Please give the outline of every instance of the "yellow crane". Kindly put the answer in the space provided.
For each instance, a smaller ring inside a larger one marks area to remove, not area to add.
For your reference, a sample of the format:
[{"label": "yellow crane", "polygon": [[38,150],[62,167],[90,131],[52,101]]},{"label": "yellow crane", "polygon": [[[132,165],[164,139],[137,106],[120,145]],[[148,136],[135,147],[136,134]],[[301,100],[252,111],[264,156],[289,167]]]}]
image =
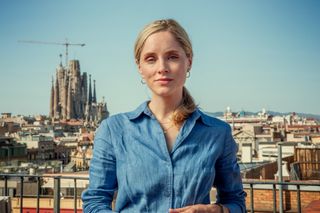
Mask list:
[{"label": "yellow crane", "polygon": [[17,42],[24,43],[30,43],[39,44],[56,45],[61,45],[65,46],[66,50],[65,52],[66,60],[66,68],[68,64],[68,50],[69,46],[78,46],[82,47],[86,45],[83,43],[69,43],[67,38],[65,42],[50,42],[42,41],[26,40],[20,40]]}]

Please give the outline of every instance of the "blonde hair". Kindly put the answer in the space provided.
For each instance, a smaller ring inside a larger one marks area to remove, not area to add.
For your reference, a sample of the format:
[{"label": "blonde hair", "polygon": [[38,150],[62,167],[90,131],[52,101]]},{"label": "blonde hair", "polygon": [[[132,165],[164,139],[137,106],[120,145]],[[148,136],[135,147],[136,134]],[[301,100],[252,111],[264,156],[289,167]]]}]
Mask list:
[{"label": "blonde hair", "polygon": [[[176,21],[172,19],[163,19],[161,20],[157,20],[145,26],[139,34],[135,43],[134,50],[134,54],[136,63],[139,64],[142,50],[144,46],[145,42],[149,36],[155,33],[162,31],[167,31],[173,34],[185,52],[187,57],[192,59],[193,55],[193,51],[191,41],[187,33],[181,25]],[[197,107],[192,97],[188,91],[184,86],[183,88],[183,94],[181,103],[175,111],[173,115],[173,121],[175,125],[178,125],[188,118],[188,117]]]}]

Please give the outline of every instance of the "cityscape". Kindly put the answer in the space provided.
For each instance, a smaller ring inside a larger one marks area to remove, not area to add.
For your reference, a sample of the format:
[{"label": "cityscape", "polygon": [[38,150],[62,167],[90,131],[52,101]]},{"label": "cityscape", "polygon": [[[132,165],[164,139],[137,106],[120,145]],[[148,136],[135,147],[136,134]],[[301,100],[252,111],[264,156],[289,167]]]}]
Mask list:
[{"label": "cityscape", "polygon": [[[109,114],[105,100],[97,102],[95,79],[93,86],[90,73],[88,80],[86,72],[81,73],[79,60],[70,60],[68,68],[60,63],[57,67],[55,77],[52,81],[49,107],[49,115],[26,116],[20,115],[13,115],[9,112],[2,112],[0,120],[0,193],[11,196],[11,203],[13,212],[19,212],[21,208],[21,193],[26,196],[23,200],[23,212],[45,211],[52,212],[56,207],[50,199],[57,191],[54,177],[61,177],[59,192],[61,212],[70,212],[76,209],[80,213],[82,208],[80,198],[81,193],[88,185],[88,171],[93,150],[95,130],[103,119],[108,119]],[[245,188],[249,194],[250,189],[246,188],[246,180],[267,181],[279,181],[278,161],[279,157],[279,147],[281,147],[282,165],[281,181],[288,183],[293,182],[309,183],[312,187],[304,189],[300,187],[300,208],[304,208],[315,200],[319,199],[320,179],[320,123],[318,119],[311,117],[302,117],[293,112],[285,115],[270,115],[265,108],[258,113],[234,112],[228,107],[218,118],[228,123],[232,128],[232,134],[238,146],[238,157]],[[270,187],[261,185],[253,194],[255,211],[265,211],[273,208],[272,198],[267,202],[262,199],[266,196],[270,196],[274,193]],[[297,211],[297,204],[296,189],[284,184],[285,196],[282,208],[287,211]],[[37,196],[43,197],[39,203],[40,207],[35,207]],[[76,198],[77,202],[71,206],[70,202]],[[74,178],[79,178],[75,186]],[[37,184],[41,184],[39,193]],[[250,198],[247,203],[250,209]]]},{"label": "cityscape", "polygon": [[[81,195],[89,184],[89,169],[93,154],[95,134],[101,122],[113,115],[131,110],[150,97],[147,87],[141,83],[132,54],[133,42],[140,28],[156,18],[173,17],[182,23],[190,34],[195,51],[195,56],[190,77],[185,83],[202,111],[229,124],[235,141],[238,147],[237,158],[241,173],[244,189],[247,194],[246,207],[248,212],[320,212],[320,103],[318,98],[320,73],[319,68],[320,29],[318,25],[320,4],[316,1],[304,3],[285,0],[265,2],[206,2],[182,4],[167,0],[163,3],[128,3],[125,9],[121,3],[104,3],[97,9],[90,2],[81,4],[73,0],[67,3],[59,0],[63,7],[56,3],[40,3],[32,0],[29,4],[0,3],[0,17],[4,26],[0,31],[3,50],[0,54],[1,61],[0,110],[0,213],[83,213]],[[216,202],[216,190],[213,186],[210,194],[211,204]],[[59,39],[67,34],[71,39]],[[136,14],[142,7],[145,13]]]}]

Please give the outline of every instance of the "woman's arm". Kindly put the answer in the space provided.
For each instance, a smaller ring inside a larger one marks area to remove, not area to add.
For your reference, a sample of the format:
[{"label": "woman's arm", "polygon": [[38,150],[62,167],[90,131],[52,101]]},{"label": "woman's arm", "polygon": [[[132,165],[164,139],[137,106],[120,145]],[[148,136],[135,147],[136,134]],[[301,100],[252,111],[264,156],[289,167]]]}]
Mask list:
[{"label": "woman's arm", "polygon": [[116,167],[116,161],[113,146],[111,140],[110,130],[107,123],[107,120],[104,120],[99,127],[95,136],[93,153],[93,157],[90,163],[89,176],[89,185],[88,189],[84,191],[82,195],[83,205],[83,212],[86,213],[108,212],[112,212],[111,205],[114,193],[117,188]]},{"label": "woman's arm", "polygon": [[219,158],[216,164],[215,171],[216,169],[216,175],[215,179],[214,184],[217,190],[217,203],[220,203],[227,207],[231,212],[246,212],[245,201],[246,194],[243,190],[242,182],[241,177],[239,165],[238,165],[236,156],[238,149],[236,144],[231,133],[231,129],[228,125],[228,128],[225,139],[223,154]]}]

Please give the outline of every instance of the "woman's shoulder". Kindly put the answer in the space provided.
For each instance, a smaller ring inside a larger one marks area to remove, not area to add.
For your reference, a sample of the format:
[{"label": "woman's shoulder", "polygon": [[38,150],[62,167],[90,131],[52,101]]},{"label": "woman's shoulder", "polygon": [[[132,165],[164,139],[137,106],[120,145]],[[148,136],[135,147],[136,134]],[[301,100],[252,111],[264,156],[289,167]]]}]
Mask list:
[{"label": "woman's shoulder", "polygon": [[123,112],[125,113],[119,113],[112,115],[107,118],[104,119],[101,123],[101,124],[106,125],[110,125],[112,126],[118,124],[124,123],[128,118],[128,112]]},{"label": "woman's shoulder", "polygon": [[146,107],[146,101],[139,106],[139,107],[134,110],[126,112],[119,113],[112,115],[109,117],[103,120],[102,123],[104,123],[104,125],[109,125],[113,126],[122,125],[122,126],[126,124],[128,121],[133,120],[141,115]]}]

